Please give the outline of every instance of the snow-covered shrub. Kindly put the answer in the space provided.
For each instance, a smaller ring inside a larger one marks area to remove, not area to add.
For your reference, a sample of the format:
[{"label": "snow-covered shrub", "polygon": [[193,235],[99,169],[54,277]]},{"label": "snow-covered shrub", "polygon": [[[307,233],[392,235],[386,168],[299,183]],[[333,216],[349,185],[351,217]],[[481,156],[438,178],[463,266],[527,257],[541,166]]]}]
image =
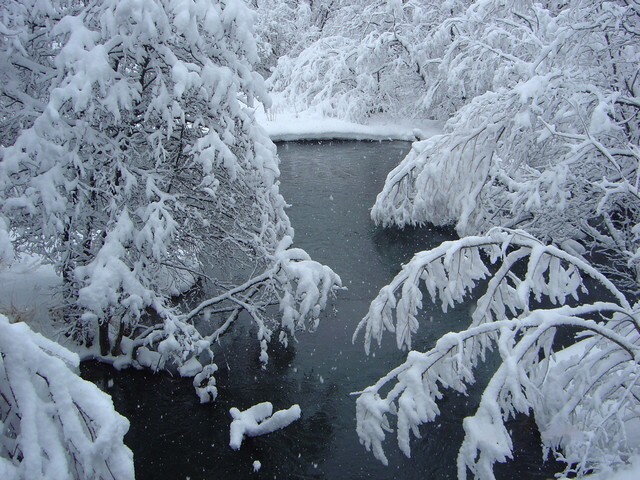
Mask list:
[{"label": "snow-covered shrub", "polygon": [[77,355],[34,332],[23,322],[11,323],[7,317],[0,315],[0,478],[7,480],[30,479],[56,480],[69,479],[100,479],[125,480],[134,478],[133,459],[131,451],[124,445],[123,438],[129,427],[128,421],[114,410],[110,397],[101,391],[93,384],[80,378],[77,374],[79,359]]},{"label": "snow-covered shrub", "polygon": [[[196,316],[209,315],[220,322],[218,334],[227,329],[246,310],[256,324],[263,353],[274,329],[281,330],[283,341],[308,322],[315,322],[328,294],[339,285],[339,277],[294,249],[289,255],[281,250],[293,233],[278,186],[279,173],[275,147],[253,118],[252,105],[256,97],[268,105],[262,79],[253,69],[258,59],[253,33],[253,14],[242,0],[108,0],[103,2],[29,1],[7,3],[0,17],[0,200],[0,254],[9,255],[8,237],[14,252],[38,254],[54,266],[64,282],[66,334],[89,346],[99,346],[101,355],[141,354],[140,364],[160,366],[172,363],[178,366],[203,352],[211,358],[210,343],[194,326]],[[212,297],[188,314],[172,306],[169,298],[197,280],[206,284]],[[265,311],[274,302],[291,310],[285,325]],[[222,275],[227,267],[234,275]]]},{"label": "snow-covered shrub", "polygon": [[[475,379],[474,372],[489,350],[497,350],[501,361],[484,389],[476,414],[464,419],[465,437],[458,456],[458,476],[465,479],[469,471],[477,478],[493,479],[493,463],[506,461],[512,456],[512,442],[504,421],[516,414],[533,415],[540,430],[545,451],[550,451],[567,464],[566,471],[581,474],[626,464],[638,453],[640,434],[640,312],[628,303],[624,295],[605,277],[582,258],[543,243],[521,231],[494,229],[484,236],[475,236],[444,243],[435,249],[418,253],[389,284],[381,289],[354,335],[363,334],[367,353],[373,341],[380,342],[385,329],[395,333],[398,347],[411,349],[423,303],[423,290],[446,310],[471,299],[478,299],[468,329],[444,335],[427,352],[409,351],[406,361],[357,394],[357,431],[362,443],[383,463],[387,462],[382,446],[386,433],[393,431],[391,417],[395,417],[398,445],[410,457],[410,435],[420,436],[419,427],[440,415],[437,402],[448,388],[464,394]],[[601,301],[586,301],[586,277],[600,289]],[[556,341],[558,329],[569,329],[575,334],[573,346]]]},{"label": "snow-covered shrub", "polygon": [[279,58],[285,55],[295,56],[302,49],[318,37],[322,28],[322,21],[319,17],[322,13],[322,2],[314,2],[308,3],[295,0],[254,0],[253,5],[256,12],[255,29],[256,44],[260,60],[257,66],[258,71],[262,74],[268,76],[270,72],[277,63]]}]

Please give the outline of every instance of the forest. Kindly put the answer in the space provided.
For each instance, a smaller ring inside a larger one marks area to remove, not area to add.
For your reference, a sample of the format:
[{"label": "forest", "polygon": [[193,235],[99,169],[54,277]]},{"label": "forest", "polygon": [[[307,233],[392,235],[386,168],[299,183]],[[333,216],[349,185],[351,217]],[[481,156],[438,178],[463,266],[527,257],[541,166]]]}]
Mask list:
[{"label": "forest", "polygon": [[[0,479],[129,479],[135,476],[132,453],[124,439],[130,425],[102,390],[79,376],[80,361],[95,360],[115,367],[164,371],[188,379],[202,404],[224,397],[215,376],[226,365],[219,352],[221,339],[246,323],[259,354],[253,360],[268,370],[277,345],[293,349],[304,333],[324,328],[320,319],[349,280],[298,247],[281,188],[279,154],[259,119],[303,114],[361,125],[427,119],[442,126],[438,135],[416,135],[409,151],[388,175],[370,211],[372,225],[399,230],[421,226],[454,227],[457,238],[416,253],[369,301],[369,310],[351,334],[369,356],[389,336],[405,359],[369,386],[354,383],[352,400],[358,441],[381,463],[388,464],[386,451],[397,448],[409,458],[423,426],[438,419],[445,390],[467,394],[487,356],[500,359],[483,388],[477,409],[466,417],[456,467],[458,478],[495,479],[494,466],[514,456],[508,420],[522,414],[534,418],[544,453],[563,464],[558,476],[604,478],[640,465],[640,7],[638,0],[97,0],[1,0],[0,5],[0,270],[3,280],[33,264],[32,284],[48,274],[50,302],[44,312],[21,309],[0,293]],[[300,407],[275,411],[269,402],[231,413],[232,448],[241,449],[242,439],[286,427],[300,416]],[[444,334],[431,346],[414,341],[432,303],[446,312],[472,301],[466,328]],[[202,294],[195,302],[180,299],[196,287]]]}]

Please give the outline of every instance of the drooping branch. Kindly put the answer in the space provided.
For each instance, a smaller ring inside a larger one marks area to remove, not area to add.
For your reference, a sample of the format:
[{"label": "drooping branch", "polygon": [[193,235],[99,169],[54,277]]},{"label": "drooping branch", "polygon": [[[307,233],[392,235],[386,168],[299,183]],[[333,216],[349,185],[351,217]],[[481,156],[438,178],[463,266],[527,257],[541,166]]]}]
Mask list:
[{"label": "drooping branch", "polygon": [[4,425],[0,437],[0,452],[4,472],[11,478],[102,478],[116,480],[134,479],[132,453],[122,442],[128,427],[128,421],[115,412],[111,399],[94,385],[80,378],[76,372],[79,362],[77,355],[33,332],[23,323],[12,323],[4,316],[0,314],[0,422]]},{"label": "drooping branch", "polygon": [[[487,351],[496,349],[501,361],[483,393],[478,412],[464,421],[465,438],[458,457],[458,476],[465,479],[468,470],[479,478],[493,478],[493,463],[506,461],[512,454],[512,443],[503,421],[516,413],[535,414],[547,448],[556,451],[561,448],[569,464],[580,463],[580,468],[598,468],[599,462],[610,462],[612,452],[621,453],[618,461],[625,462],[625,452],[633,450],[620,424],[622,419],[640,415],[640,392],[634,379],[640,374],[640,316],[623,295],[608,279],[584,260],[553,246],[545,245],[524,232],[495,229],[485,236],[464,238],[416,255],[371,304],[369,312],[359,325],[353,340],[362,332],[367,353],[372,339],[380,340],[384,330],[395,331],[399,348],[410,348],[411,336],[418,330],[423,288],[444,310],[473,298],[478,299],[468,328],[460,332],[445,334],[428,352],[409,351],[406,361],[357,394],[357,429],[361,442],[383,463],[387,462],[382,443],[392,428],[389,417],[395,416],[398,442],[401,450],[409,457],[411,433],[418,438],[420,425],[434,420],[440,413],[437,402],[447,387],[464,394],[475,381],[475,371]],[[590,455],[584,458],[577,456],[583,437],[571,437],[553,427],[561,423],[588,432],[595,428]],[[587,277],[604,287],[604,301],[581,303]],[[567,348],[566,338],[560,346],[554,340],[557,329],[568,329],[576,334],[573,347]],[[616,406],[620,414],[600,414],[601,404]],[[556,409],[560,405],[572,405],[570,412]],[[558,396],[564,399],[559,404],[549,400]],[[497,266],[491,272],[484,263],[492,263]],[[543,307],[547,299],[556,307]],[[576,354],[582,355],[578,361],[571,358]],[[479,294],[474,291],[482,284]]]}]

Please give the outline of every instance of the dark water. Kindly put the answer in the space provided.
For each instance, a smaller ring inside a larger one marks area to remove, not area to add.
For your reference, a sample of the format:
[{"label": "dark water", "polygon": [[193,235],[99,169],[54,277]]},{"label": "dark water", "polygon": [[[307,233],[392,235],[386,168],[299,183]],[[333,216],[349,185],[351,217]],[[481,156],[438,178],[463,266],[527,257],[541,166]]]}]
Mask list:
[{"label": "dark water", "polygon": [[[440,404],[443,415],[435,424],[423,427],[423,439],[413,440],[411,460],[400,453],[392,435],[387,440],[388,467],[384,467],[360,445],[355,431],[355,399],[348,393],[366,387],[403,360],[404,355],[393,347],[391,339],[371,357],[365,357],[361,339],[353,346],[350,339],[358,321],[366,314],[369,302],[415,252],[452,238],[452,231],[429,229],[382,230],[371,223],[368,212],[388,173],[409,150],[409,143],[328,142],[320,143],[287,143],[279,145],[282,179],[281,191],[291,206],[288,212],[296,232],[295,245],[306,249],[313,258],[330,266],[341,276],[349,291],[341,292],[333,307],[326,312],[316,333],[299,335],[299,342],[287,349],[273,348],[267,370],[260,369],[254,333],[248,324],[223,339],[217,358],[219,397],[214,404],[200,405],[189,380],[138,371],[115,372],[101,365],[85,364],[82,372],[112,395],[116,408],[132,422],[126,442],[134,452],[137,479],[290,478],[371,479],[412,478],[442,479],[455,477],[455,460],[462,437],[461,420],[477,406],[477,391],[467,398],[450,394]],[[263,401],[272,401],[276,410],[299,403],[303,417],[287,428],[266,436],[245,440],[239,452],[229,449],[229,407],[245,408]],[[541,455],[532,421],[520,418],[510,424],[519,450],[516,462],[497,469],[499,478],[549,478],[554,470],[541,468]],[[462,328],[468,321],[468,307],[443,315],[438,308],[427,309],[414,349],[429,348],[442,333]],[[263,466],[259,473],[252,473],[252,461],[259,460]]]}]

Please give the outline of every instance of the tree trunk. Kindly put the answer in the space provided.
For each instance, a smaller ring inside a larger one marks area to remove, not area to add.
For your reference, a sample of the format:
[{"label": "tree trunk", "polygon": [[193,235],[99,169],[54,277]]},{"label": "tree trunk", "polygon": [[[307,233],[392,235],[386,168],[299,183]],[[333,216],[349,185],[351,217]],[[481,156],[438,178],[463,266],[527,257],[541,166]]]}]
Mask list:
[{"label": "tree trunk", "polygon": [[121,342],[123,338],[125,329],[125,323],[121,320],[119,324],[118,333],[111,349],[111,354],[114,356],[118,356],[122,354],[121,348]]},{"label": "tree trunk", "polygon": [[99,325],[99,338],[100,352],[102,356],[107,356],[110,352],[109,329],[109,319],[104,319]]}]

